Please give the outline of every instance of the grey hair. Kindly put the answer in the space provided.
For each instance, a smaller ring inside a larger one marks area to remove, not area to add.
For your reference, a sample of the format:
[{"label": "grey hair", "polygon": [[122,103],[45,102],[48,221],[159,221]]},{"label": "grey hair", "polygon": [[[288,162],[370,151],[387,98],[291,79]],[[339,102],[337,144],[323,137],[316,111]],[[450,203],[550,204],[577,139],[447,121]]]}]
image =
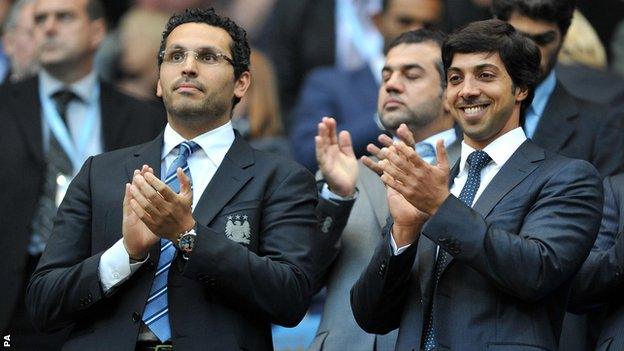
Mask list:
[{"label": "grey hair", "polygon": [[17,0],[11,7],[9,12],[5,20],[3,28],[3,33],[11,31],[17,27],[19,20],[20,14],[24,7],[30,4],[35,2],[37,0]]}]

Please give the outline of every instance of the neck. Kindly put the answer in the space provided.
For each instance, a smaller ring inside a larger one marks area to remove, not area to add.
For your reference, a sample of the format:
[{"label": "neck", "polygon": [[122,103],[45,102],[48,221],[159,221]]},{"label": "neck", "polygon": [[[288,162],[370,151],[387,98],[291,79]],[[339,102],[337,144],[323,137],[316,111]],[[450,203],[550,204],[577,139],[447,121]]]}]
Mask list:
[{"label": "neck", "polygon": [[202,120],[192,119],[192,120],[175,117],[168,113],[168,122],[172,128],[174,130],[184,138],[190,140],[200,135],[225,125],[229,121],[229,117],[222,117],[218,119]]},{"label": "neck", "polygon": [[414,137],[416,143],[420,142],[432,136],[447,130],[453,127],[453,121],[452,117],[447,114],[443,114],[427,125],[423,127],[416,128],[412,127],[410,129]]},{"label": "neck", "polygon": [[88,75],[92,71],[93,67],[93,59],[87,60],[89,61],[78,65],[71,65],[66,63],[55,65],[50,65],[44,66],[45,71],[53,77],[58,80],[66,84],[71,84],[76,82],[82,79]]}]

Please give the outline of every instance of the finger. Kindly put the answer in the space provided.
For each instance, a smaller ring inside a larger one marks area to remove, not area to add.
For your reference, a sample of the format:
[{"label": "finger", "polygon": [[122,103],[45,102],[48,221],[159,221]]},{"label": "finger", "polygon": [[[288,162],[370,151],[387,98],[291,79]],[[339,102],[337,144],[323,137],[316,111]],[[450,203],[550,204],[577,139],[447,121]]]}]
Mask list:
[{"label": "finger", "polygon": [[130,206],[132,210],[140,220],[150,228],[150,230],[154,227],[154,223],[152,218],[151,217],[138,202],[136,199],[132,199],[131,201],[130,199]]},{"label": "finger", "polygon": [[366,156],[362,156],[361,160],[363,164],[374,172],[379,175],[383,174],[383,169],[374,161],[370,158]]},{"label": "finger", "polygon": [[397,130],[397,137],[410,147],[414,147],[415,143],[415,139],[412,132],[409,129],[406,124],[402,123]]},{"label": "finger", "polygon": [[153,180],[155,177],[151,173],[147,172],[143,175],[136,176],[133,180],[133,184],[138,187],[143,196],[156,208],[160,208],[163,203],[163,197],[158,193],[156,188],[151,184],[147,181],[146,177],[151,175]]},{"label": "finger", "polygon": [[130,183],[126,183],[125,186],[125,192],[123,202],[123,209],[124,213],[125,213],[132,208],[130,206],[130,201],[132,198],[132,196],[130,190]]},{"label": "finger", "polygon": [[180,184],[180,194],[184,196],[184,197],[188,199],[192,199],[192,188],[191,179],[186,175],[182,169],[183,168],[178,168],[177,170],[177,174],[178,180]]},{"label": "finger", "polygon": [[387,173],[384,173],[380,178],[384,184],[395,191],[399,193],[405,198],[407,199],[405,196],[406,190],[406,186],[402,183]]},{"label": "finger", "polygon": [[399,142],[394,144],[398,154],[402,157],[408,160],[415,166],[418,168],[426,168],[430,166],[429,164],[422,159],[414,149],[408,146],[404,142]]},{"label": "finger", "polygon": [[131,193],[133,197],[132,201],[136,202],[143,210],[151,216],[158,216],[159,212],[153,205],[142,193],[138,187],[133,183],[130,188]]},{"label": "finger", "polygon": [[350,134],[348,131],[341,131],[338,137],[338,140],[339,148],[343,154],[344,154],[351,157],[355,157]]},{"label": "finger", "polygon": [[384,134],[382,134],[378,136],[378,141],[384,146],[388,147],[392,145],[394,141],[393,139],[388,136]]},{"label": "finger", "polygon": [[449,172],[450,168],[447,151],[444,145],[444,141],[441,139],[437,141],[436,146],[436,155],[438,167],[443,170],[447,173]]},{"label": "finger", "polygon": [[409,177],[408,174],[410,174],[412,170],[411,167],[413,167],[410,163],[402,159],[397,155],[393,153],[390,153],[387,159],[380,162],[380,166],[381,166],[384,172],[390,175],[396,180],[404,183],[409,181]]},{"label": "finger", "polygon": [[373,144],[368,144],[367,147],[367,151],[372,155],[378,158],[380,158],[381,149],[375,145]]},{"label": "finger", "polygon": [[168,202],[172,202],[175,198],[176,194],[168,185],[163,182],[153,174],[149,173],[144,176],[145,180],[155,189],[164,201]]},{"label": "finger", "polygon": [[330,140],[330,145],[334,145],[338,144],[337,135],[337,124],[334,118],[329,117],[325,117],[325,125],[326,125],[328,129],[328,133]]}]

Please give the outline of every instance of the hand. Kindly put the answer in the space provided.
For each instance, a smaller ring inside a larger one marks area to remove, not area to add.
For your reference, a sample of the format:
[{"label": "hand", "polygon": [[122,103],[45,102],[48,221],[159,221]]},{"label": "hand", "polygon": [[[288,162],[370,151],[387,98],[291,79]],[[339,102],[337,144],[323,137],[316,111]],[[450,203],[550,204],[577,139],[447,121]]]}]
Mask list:
[{"label": "hand", "polygon": [[324,117],[318,125],[318,134],[315,139],[317,163],[324,178],[332,192],[343,197],[354,195],[358,174],[358,169],[357,160],[354,153],[349,132],[345,131],[341,131],[339,135],[336,134],[336,121],[332,118]]},{"label": "hand", "polygon": [[432,217],[450,193],[448,187],[449,168],[447,155],[444,147],[443,140],[439,140],[436,145],[437,165],[430,165],[421,159],[415,151],[402,142],[395,143],[392,147],[384,148],[381,152],[385,159],[376,164],[385,172],[380,179],[386,184],[401,194],[414,206]]},{"label": "hand", "polygon": [[[147,226],[143,223],[132,209],[130,204],[133,199],[133,197],[130,191],[131,184],[127,183],[125,186],[125,194],[123,202],[123,215],[122,226],[123,242],[126,250],[130,258],[138,261],[143,259],[147,254],[147,252],[151,246],[158,242],[159,237],[153,234]],[[140,173],[137,169],[134,173],[135,176],[148,171],[147,167],[145,167]]]},{"label": "hand", "polygon": [[387,187],[387,199],[391,216],[392,216],[394,222],[392,230],[392,233],[394,240],[398,247],[401,247],[412,243],[418,240],[422,227],[429,218],[429,216],[412,205],[402,195],[392,188]]},{"label": "hand", "polygon": [[[396,137],[403,142],[409,146],[413,148],[416,142],[414,137],[412,133],[409,129],[406,124],[402,123],[397,130]],[[362,156],[362,160],[365,165],[376,173],[381,176],[383,173],[382,169],[376,164],[378,163],[366,156]],[[367,144],[367,151],[377,158],[379,161],[384,159],[385,157],[381,152],[380,148],[373,144]],[[388,147],[392,146],[395,140],[384,134],[378,135],[378,140],[383,146]]]},{"label": "hand", "polygon": [[192,216],[192,191],[190,180],[182,170],[183,169],[177,168],[177,175],[180,185],[180,193],[176,194],[171,188],[151,173],[139,174],[135,174],[130,190],[133,198],[130,202],[130,206],[134,212],[141,220],[152,232],[160,237],[168,239],[175,242],[180,234],[194,227],[195,221]]}]

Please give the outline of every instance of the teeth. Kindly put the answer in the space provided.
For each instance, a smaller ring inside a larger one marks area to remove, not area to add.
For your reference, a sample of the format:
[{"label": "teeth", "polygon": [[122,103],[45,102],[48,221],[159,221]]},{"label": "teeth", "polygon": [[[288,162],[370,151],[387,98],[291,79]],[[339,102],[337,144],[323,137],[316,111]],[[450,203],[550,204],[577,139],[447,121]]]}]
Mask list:
[{"label": "teeth", "polygon": [[475,114],[485,109],[487,107],[482,105],[482,106],[469,107],[464,109],[465,113],[470,114]]}]

